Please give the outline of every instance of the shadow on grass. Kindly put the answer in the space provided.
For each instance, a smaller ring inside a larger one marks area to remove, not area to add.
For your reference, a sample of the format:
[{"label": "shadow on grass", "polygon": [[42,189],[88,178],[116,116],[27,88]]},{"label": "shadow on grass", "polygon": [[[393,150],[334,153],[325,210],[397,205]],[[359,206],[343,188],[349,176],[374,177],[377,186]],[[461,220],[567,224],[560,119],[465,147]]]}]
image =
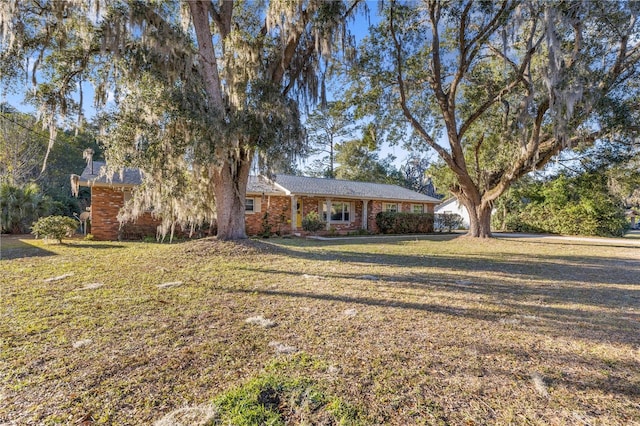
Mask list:
[{"label": "shadow on grass", "polygon": [[120,249],[125,248],[125,246],[116,244],[111,244],[91,243],[75,242],[70,243],[64,243],[62,244],[73,248],[90,249]]},{"label": "shadow on grass", "polygon": [[[640,277],[640,261],[610,257],[558,255],[548,255],[538,254],[534,256],[520,254],[495,256],[490,254],[443,255],[436,253],[428,253],[416,255],[401,255],[397,254],[357,252],[339,249],[336,244],[294,245],[260,243],[269,245],[270,250],[289,257],[320,261],[336,261],[394,267],[407,267],[440,268],[461,271],[468,271],[472,276],[481,273],[497,273],[503,275],[511,275],[520,279],[529,279],[575,283],[585,283],[594,282],[622,285],[640,285],[640,281],[629,281],[630,276]],[[304,250],[309,246],[318,249],[313,251]],[[363,244],[376,244],[376,242],[367,242]]]},{"label": "shadow on grass", "polygon": [[[316,292],[285,292],[269,289],[248,289],[266,295],[327,300],[424,311],[461,317],[514,324],[545,335],[560,336],[598,341],[614,341],[626,344],[640,344],[640,295],[633,277],[640,276],[640,261],[609,257],[553,255],[537,255],[533,258],[520,254],[506,255],[496,258],[489,255],[406,255],[371,253],[356,253],[324,245],[313,251],[297,250],[278,245],[282,255],[316,261],[336,261],[363,265],[354,272],[342,272],[339,268],[321,272],[325,280],[338,279],[353,280],[353,290],[368,291],[363,287],[382,286],[385,297],[356,297],[323,291]],[[482,306],[470,309],[453,305],[407,302],[407,296],[423,298],[433,292],[446,291],[453,298],[457,293],[462,300],[481,300]],[[300,271],[281,270],[272,267],[248,264],[239,268],[266,274],[301,277]],[[378,266],[396,268],[382,273],[373,269]],[[375,275],[376,281],[367,278],[365,274]],[[407,290],[416,294],[410,295]]]},{"label": "shadow on grass", "polygon": [[30,236],[1,235],[0,238],[0,260],[9,260],[23,258],[52,256],[57,254],[53,252],[42,248],[29,243]]}]

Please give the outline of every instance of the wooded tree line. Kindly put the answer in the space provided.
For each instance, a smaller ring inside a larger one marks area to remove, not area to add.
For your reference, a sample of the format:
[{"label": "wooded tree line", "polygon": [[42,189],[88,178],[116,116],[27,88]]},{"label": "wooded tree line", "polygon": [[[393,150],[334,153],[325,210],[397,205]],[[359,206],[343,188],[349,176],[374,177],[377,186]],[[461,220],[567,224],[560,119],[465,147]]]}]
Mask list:
[{"label": "wooded tree line", "polygon": [[[433,173],[440,183],[439,189],[451,191],[471,212],[471,236],[490,237],[490,214],[501,195],[528,173],[542,168],[564,151],[615,142],[631,148],[638,132],[638,9],[635,2],[560,2],[536,0],[382,2],[367,36],[357,47],[349,26],[367,5],[360,1],[176,1],[6,1],[0,9],[2,81],[5,88],[28,77],[34,82],[28,98],[38,109],[53,141],[61,117],[82,124],[82,85],[92,83],[97,107],[101,107],[102,145],[111,168],[130,166],[142,168],[148,177],[137,195],[132,217],[149,206],[164,217],[165,225],[197,223],[217,217],[219,238],[244,238],[244,201],[248,176],[255,157],[263,169],[284,168],[307,149],[301,117],[304,106],[325,105],[327,78],[341,74],[345,79],[344,101],[354,123],[375,123],[374,131],[363,131],[361,137],[340,140],[336,159],[339,166],[359,157],[362,165],[371,160],[369,148],[380,140],[402,143],[420,153],[435,152],[437,158]],[[331,166],[330,175],[354,176]],[[384,159],[372,158],[384,167]]]},{"label": "wooded tree line", "polygon": [[59,131],[57,136],[58,142],[51,150],[49,157],[49,167],[41,171],[50,137],[42,131],[42,125],[38,123],[34,115],[19,112],[8,104],[0,104],[0,228],[1,232],[25,233],[29,232],[31,225],[38,217],[52,214],[70,216],[74,213],[79,214],[88,205],[89,191],[83,191],[78,198],[71,197],[70,173],[76,173],[84,167],[85,163],[81,153],[88,147],[99,149],[96,143],[94,132],[89,129],[79,133]]}]

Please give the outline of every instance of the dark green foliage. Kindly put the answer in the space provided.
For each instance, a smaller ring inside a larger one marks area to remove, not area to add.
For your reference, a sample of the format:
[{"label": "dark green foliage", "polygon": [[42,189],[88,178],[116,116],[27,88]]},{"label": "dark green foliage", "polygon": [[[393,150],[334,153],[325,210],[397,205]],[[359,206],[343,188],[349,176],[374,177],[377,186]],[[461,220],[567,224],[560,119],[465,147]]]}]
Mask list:
[{"label": "dark green foliage", "polygon": [[272,225],[269,220],[269,214],[270,213],[266,212],[263,215],[261,225],[261,236],[264,238],[268,238],[271,236],[272,232]]},{"label": "dark green foliage", "polygon": [[430,213],[391,212],[381,212],[376,215],[376,223],[381,233],[411,234],[414,233],[431,233],[434,229],[434,215]]},{"label": "dark green foliage", "polygon": [[436,214],[434,219],[435,221],[435,228],[440,231],[447,230],[447,232],[452,232],[452,230],[458,229],[462,226],[463,222],[463,218],[458,214],[446,213],[441,214]]},{"label": "dark green foliage", "polygon": [[63,216],[49,216],[47,217],[41,218],[33,224],[31,233],[35,235],[39,238],[54,239],[61,243],[63,237],[68,235],[72,235],[78,227],[79,222],[72,218]]},{"label": "dark green foliage", "polygon": [[628,227],[624,214],[624,207],[621,201],[609,192],[606,175],[598,173],[585,173],[575,177],[562,176],[547,182],[532,182],[512,188],[496,206],[496,213],[493,218],[494,226],[508,231],[529,232],[542,232],[573,235],[622,236]]},{"label": "dark green foliage", "polygon": [[0,184],[0,231],[10,233],[24,233],[28,232],[30,224],[39,217],[50,213],[53,205],[51,198],[43,194],[40,189],[35,183],[31,183],[24,186],[17,186],[6,183]]},{"label": "dark green foliage", "polygon": [[395,157],[390,155],[382,159],[379,156],[381,145],[381,131],[374,125],[368,125],[363,131],[362,137],[358,139],[349,140],[336,144],[335,148],[336,152],[335,158],[339,164],[335,170],[335,177],[346,180],[370,182],[404,185],[404,180],[401,172],[397,170],[393,164]]},{"label": "dark green foliage", "polygon": [[302,220],[302,227],[304,231],[314,233],[319,231],[323,229],[326,225],[321,219],[320,221],[319,215],[315,212],[309,212]]}]

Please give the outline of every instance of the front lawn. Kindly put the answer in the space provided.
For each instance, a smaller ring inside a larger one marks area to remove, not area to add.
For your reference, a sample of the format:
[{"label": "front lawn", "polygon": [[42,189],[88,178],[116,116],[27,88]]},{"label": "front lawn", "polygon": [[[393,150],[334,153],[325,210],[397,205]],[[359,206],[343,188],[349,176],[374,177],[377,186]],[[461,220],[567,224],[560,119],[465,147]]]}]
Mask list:
[{"label": "front lawn", "polygon": [[630,245],[534,239],[497,239],[480,242],[454,235],[420,239],[413,238],[321,241],[285,239],[223,243],[210,239],[177,244],[117,243],[70,241],[62,245],[26,240],[2,242],[0,267],[0,424],[175,424],[181,415],[190,425],[207,418],[211,424],[391,424],[479,425],[484,424],[624,425],[640,423],[640,247]]}]

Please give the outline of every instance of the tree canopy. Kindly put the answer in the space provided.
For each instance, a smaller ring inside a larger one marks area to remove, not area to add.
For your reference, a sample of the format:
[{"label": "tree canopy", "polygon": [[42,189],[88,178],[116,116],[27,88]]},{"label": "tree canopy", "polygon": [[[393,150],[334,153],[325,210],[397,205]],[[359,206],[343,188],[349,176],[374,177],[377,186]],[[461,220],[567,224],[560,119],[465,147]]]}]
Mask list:
[{"label": "tree canopy", "polygon": [[300,150],[303,142],[298,106],[300,102],[314,102],[323,96],[325,62],[337,46],[347,46],[349,38],[344,25],[358,3],[314,1],[307,2],[275,1],[186,1],[170,0],[149,2],[136,0],[78,1],[9,1],[0,9],[2,74],[3,83],[30,75],[34,87],[28,98],[38,106],[54,141],[56,121],[71,115],[82,116],[82,88],[86,81],[94,87],[96,105],[106,112],[102,117],[105,157],[114,172],[124,166],[137,166],[145,173],[145,182],[128,213],[135,216],[142,206],[151,207],[164,218],[164,228],[216,220],[220,238],[244,238],[244,202],[248,175],[256,152],[263,165]]},{"label": "tree canopy", "polygon": [[628,139],[638,133],[639,109],[637,76],[640,57],[638,10],[636,2],[572,2],[525,0],[439,2],[440,1],[391,1],[383,4],[380,20],[358,51],[357,64],[351,69],[352,95],[358,105],[358,116],[375,116],[377,122],[402,136],[411,131],[413,146],[434,150],[439,158],[440,179],[469,211],[471,222],[469,234],[478,237],[490,236],[490,213],[497,198],[522,176],[545,165],[560,152],[600,141]]},{"label": "tree canopy", "polygon": [[328,178],[332,178],[336,177],[335,169],[336,145],[344,140],[353,136],[353,132],[357,129],[352,113],[347,108],[343,101],[334,101],[328,103],[309,114],[305,121],[305,125],[310,143],[310,149],[309,154],[321,155],[322,157],[318,159],[313,163],[311,171],[313,175],[323,176]]}]

